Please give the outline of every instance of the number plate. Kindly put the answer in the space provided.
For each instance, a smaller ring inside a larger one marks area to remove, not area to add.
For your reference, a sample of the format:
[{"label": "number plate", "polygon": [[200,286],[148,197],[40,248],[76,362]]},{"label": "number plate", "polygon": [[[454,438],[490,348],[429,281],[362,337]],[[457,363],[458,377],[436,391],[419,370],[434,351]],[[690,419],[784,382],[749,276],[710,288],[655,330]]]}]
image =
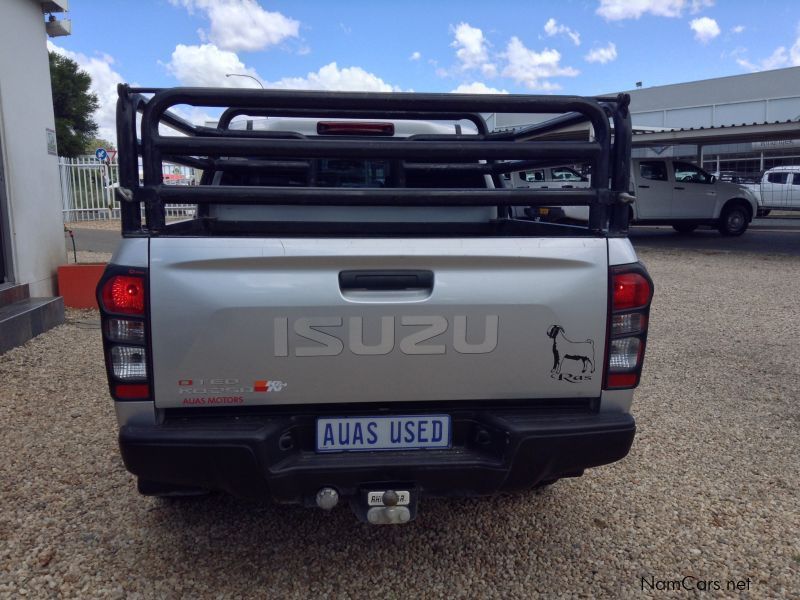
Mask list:
[{"label": "number plate", "polygon": [[539,215],[544,216],[550,215],[549,214],[550,208],[539,208],[538,211]]},{"label": "number plate", "polygon": [[413,416],[348,417],[332,418],[318,418],[316,425],[316,450],[320,452],[375,451],[439,448],[449,448],[451,444],[451,420],[449,415],[417,415]]}]

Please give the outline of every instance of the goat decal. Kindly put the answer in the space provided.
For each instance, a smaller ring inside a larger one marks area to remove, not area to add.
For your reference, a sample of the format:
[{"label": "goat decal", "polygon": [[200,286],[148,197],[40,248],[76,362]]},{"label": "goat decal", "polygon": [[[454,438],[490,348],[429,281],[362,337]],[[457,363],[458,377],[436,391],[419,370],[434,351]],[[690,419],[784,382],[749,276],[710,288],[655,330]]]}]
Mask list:
[{"label": "goat decal", "polygon": [[595,362],[594,341],[590,339],[583,341],[572,341],[565,336],[564,328],[559,325],[551,325],[547,331],[547,336],[552,339],[552,348],[554,361],[550,376],[555,379],[572,382],[590,381],[595,370]]}]

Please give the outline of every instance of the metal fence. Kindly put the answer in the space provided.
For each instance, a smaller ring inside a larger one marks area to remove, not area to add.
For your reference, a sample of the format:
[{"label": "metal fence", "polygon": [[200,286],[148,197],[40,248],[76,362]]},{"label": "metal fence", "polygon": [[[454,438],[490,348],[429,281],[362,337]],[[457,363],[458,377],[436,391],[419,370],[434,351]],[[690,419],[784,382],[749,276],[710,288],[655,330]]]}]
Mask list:
[{"label": "metal fence", "polygon": [[[119,186],[118,166],[116,160],[100,161],[92,155],[73,158],[59,157],[59,167],[63,218],[64,222],[108,220],[120,218],[119,203],[115,198],[114,189]],[[163,163],[163,180],[165,184],[178,185],[196,185],[201,173],[185,166]],[[167,218],[185,218],[194,216],[197,205],[171,204],[166,206]]]}]

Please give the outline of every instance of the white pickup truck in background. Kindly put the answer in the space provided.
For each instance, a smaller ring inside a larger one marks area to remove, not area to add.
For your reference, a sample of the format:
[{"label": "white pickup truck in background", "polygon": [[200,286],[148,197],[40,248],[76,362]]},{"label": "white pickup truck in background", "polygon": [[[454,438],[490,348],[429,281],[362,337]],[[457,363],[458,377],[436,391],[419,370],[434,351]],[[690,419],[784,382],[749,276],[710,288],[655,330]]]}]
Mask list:
[{"label": "white pickup truck in background", "polygon": [[756,197],[758,202],[758,215],[765,216],[773,210],[800,210],[800,165],[797,166],[782,166],[773,168],[764,172],[760,183],[746,185]]},{"label": "white pickup truck in background", "polygon": [[[631,173],[631,192],[636,198],[631,206],[630,223],[634,225],[670,225],[679,233],[690,233],[700,226],[710,226],[718,229],[722,235],[735,236],[743,234],[759,209],[758,201],[753,191],[742,185],[721,181],[690,162],[669,158],[638,158],[632,160]],[[548,221],[585,222],[588,218],[588,209],[584,207],[538,207],[526,210],[529,215]],[[546,185],[554,185],[547,181],[531,180],[531,171],[513,174],[512,180],[513,187],[529,187],[540,188]],[[573,169],[568,169],[577,175],[576,180],[569,183],[573,188],[590,187],[589,179],[583,178]]]},{"label": "white pickup truck in background", "polygon": [[721,181],[698,166],[686,161],[668,158],[642,158],[632,160],[631,183],[636,200],[632,206],[632,221],[636,224],[670,224],[677,232],[688,233],[703,225],[717,228],[723,236],[737,236],[744,233],[757,212],[758,206],[756,196],[745,186]]}]

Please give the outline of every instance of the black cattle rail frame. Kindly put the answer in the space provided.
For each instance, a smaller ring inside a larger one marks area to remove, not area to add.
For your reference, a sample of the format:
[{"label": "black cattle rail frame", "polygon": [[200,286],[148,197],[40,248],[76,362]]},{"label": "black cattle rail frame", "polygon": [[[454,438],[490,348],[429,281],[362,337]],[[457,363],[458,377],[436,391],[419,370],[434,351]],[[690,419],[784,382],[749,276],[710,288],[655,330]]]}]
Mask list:
[{"label": "black cattle rail frame", "polygon": [[[198,204],[354,206],[498,206],[498,214],[510,219],[512,206],[590,206],[588,233],[604,236],[627,234],[631,130],[627,94],[610,97],[331,92],[202,88],[133,88],[120,83],[117,110],[120,198],[123,235],[169,235],[165,217],[165,203]],[[477,127],[478,134],[414,135],[406,138],[366,136],[306,136],[301,133],[229,129],[232,118],[242,116],[289,117],[470,121]],[[262,170],[306,169],[306,186],[239,186],[217,185],[181,186],[165,185],[162,180],[162,161],[193,167],[209,173],[226,168]],[[351,158],[392,160],[395,187],[379,188],[315,187],[314,158]],[[509,172],[580,161],[591,165],[591,187],[566,190],[508,189],[500,176]],[[405,172],[450,170],[491,175],[495,189],[403,188]],[[480,113],[551,113],[556,117],[512,132],[489,132]],[[168,110],[177,105],[225,108],[216,127],[195,126]],[[537,138],[587,121],[593,127],[593,141],[553,141]],[[183,135],[164,136],[158,131],[162,123]],[[140,139],[137,130],[137,114],[142,113]],[[146,225],[141,220],[141,204],[145,207]],[[141,156],[143,183],[138,179]]]}]

